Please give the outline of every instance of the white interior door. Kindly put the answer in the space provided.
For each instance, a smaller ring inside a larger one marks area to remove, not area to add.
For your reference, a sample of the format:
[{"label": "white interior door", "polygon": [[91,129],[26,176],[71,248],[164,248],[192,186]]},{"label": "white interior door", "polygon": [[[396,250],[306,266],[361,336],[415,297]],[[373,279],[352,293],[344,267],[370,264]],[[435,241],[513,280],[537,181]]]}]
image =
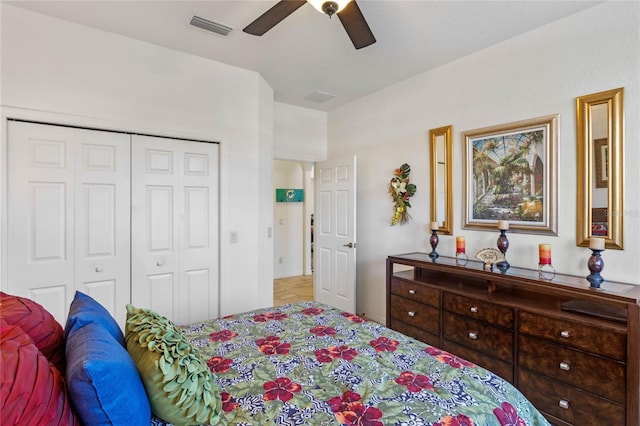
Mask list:
[{"label": "white interior door", "polygon": [[316,301],[328,304],[351,313],[356,313],[356,173],[356,157],[316,163],[315,175],[316,185],[316,192],[314,232],[314,254],[315,258],[314,279],[314,297]]},{"label": "white interior door", "polygon": [[150,308],[180,324],[218,317],[219,264],[218,241],[218,144],[135,135],[132,140],[132,303],[137,306]]},{"label": "white interior door", "polygon": [[98,300],[124,325],[125,307],[130,298],[129,203],[130,198],[129,185],[129,135],[123,134],[22,122],[9,122],[8,129],[8,291],[34,300],[41,304],[63,325],[66,318],[69,304],[76,289],[85,292]]}]

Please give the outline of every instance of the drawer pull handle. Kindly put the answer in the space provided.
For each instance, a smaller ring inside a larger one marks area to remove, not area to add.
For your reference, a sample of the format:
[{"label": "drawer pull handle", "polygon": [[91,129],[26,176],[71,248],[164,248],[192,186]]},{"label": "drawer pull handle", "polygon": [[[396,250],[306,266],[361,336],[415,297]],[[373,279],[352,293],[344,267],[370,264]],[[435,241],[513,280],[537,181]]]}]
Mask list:
[{"label": "drawer pull handle", "polygon": [[559,407],[563,408],[564,409],[569,409],[569,401],[563,399],[559,401]]},{"label": "drawer pull handle", "polygon": [[416,313],[417,312],[412,311],[408,311],[407,314],[410,317],[415,317]]},{"label": "drawer pull handle", "polygon": [[470,312],[472,313],[476,313],[478,312],[478,308],[477,306],[474,306],[470,307]]},{"label": "drawer pull handle", "polygon": [[99,273],[103,272],[103,268],[98,266],[98,267],[95,268],[95,272]]},{"label": "drawer pull handle", "polygon": [[478,338],[478,334],[475,332],[469,332],[468,337],[473,340],[477,340]]},{"label": "drawer pull handle", "polygon": [[570,363],[568,362],[560,362],[559,367],[561,370],[568,371],[570,370]]},{"label": "drawer pull handle", "polygon": [[416,294],[416,291],[412,289],[408,291],[409,294],[414,295]]},{"label": "drawer pull handle", "polygon": [[569,338],[570,336],[570,332],[567,330],[563,330],[560,332],[560,336],[564,338]]}]

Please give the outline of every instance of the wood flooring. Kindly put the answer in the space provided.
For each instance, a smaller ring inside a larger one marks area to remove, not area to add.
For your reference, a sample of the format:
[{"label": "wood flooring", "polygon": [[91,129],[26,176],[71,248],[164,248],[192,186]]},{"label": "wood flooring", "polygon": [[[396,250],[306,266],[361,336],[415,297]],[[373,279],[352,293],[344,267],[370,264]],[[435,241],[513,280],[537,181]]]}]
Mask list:
[{"label": "wood flooring", "polygon": [[274,279],[274,306],[279,306],[290,303],[304,301],[313,301],[313,275],[307,275],[305,276],[300,276]]}]

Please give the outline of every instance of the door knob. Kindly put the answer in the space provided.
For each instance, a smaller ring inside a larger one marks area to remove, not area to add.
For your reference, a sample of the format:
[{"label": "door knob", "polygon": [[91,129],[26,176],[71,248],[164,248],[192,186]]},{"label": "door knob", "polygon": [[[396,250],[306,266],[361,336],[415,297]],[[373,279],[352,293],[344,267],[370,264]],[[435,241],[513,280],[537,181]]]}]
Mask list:
[{"label": "door knob", "polygon": [[355,244],[351,242],[347,243],[349,244],[345,244],[342,246],[351,248],[355,247]]}]

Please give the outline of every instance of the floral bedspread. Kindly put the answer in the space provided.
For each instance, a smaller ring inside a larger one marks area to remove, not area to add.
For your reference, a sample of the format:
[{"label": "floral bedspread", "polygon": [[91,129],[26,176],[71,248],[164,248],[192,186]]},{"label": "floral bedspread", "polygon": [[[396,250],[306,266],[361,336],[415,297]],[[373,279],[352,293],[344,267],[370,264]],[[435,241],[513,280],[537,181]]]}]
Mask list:
[{"label": "floral bedspread", "polygon": [[[429,425],[434,426],[549,425],[542,415],[510,384],[486,370],[456,356],[403,335],[381,325],[315,302],[304,302],[255,311],[182,327],[189,340],[201,350],[222,388],[223,414],[221,425]],[[160,419],[154,418],[152,424],[165,425]]]}]

